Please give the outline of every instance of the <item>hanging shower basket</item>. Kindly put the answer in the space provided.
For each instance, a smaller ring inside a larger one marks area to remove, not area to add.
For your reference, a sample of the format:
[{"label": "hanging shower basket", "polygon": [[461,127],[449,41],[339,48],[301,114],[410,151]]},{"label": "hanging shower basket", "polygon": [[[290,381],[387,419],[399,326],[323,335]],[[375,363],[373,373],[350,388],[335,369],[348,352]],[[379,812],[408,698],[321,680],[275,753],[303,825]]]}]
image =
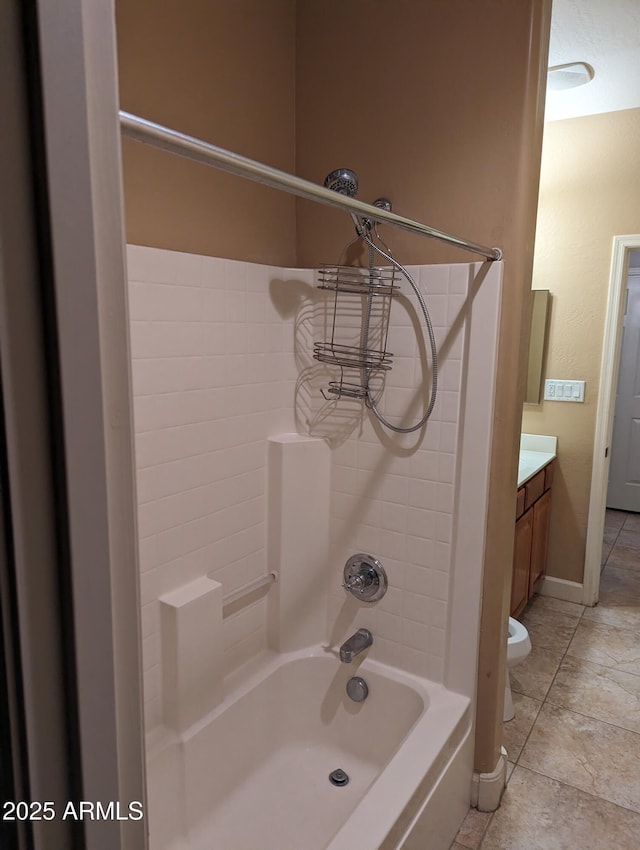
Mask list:
[{"label": "hanging shower basket", "polygon": [[314,358],[321,362],[337,367],[339,371],[338,379],[330,382],[323,394],[325,398],[342,397],[366,400],[370,395],[372,379],[391,369],[393,356],[387,349],[387,342],[391,299],[397,294],[398,282],[395,268],[337,266],[321,265],[318,275],[318,288],[335,292],[330,323],[330,341],[314,343]]}]

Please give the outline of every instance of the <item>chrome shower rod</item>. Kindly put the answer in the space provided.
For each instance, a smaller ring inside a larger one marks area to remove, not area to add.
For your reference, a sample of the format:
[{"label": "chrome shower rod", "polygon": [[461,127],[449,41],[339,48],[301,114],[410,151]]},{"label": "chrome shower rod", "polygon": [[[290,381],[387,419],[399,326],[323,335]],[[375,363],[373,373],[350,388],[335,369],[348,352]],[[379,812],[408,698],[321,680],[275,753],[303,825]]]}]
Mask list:
[{"label": "chrome shower rod", "polygon": [[158,124],[124,111],[119,112],[122,135],[197,162],[218,168],[222,170],[304,198],[360,215],[372,221],[389,224],[407,231],[435,239],[483,256],[490,260],[499,260],[503,256],[500,248],[491,248],[439,231],[421,223],[348,197],[314,183]]}]

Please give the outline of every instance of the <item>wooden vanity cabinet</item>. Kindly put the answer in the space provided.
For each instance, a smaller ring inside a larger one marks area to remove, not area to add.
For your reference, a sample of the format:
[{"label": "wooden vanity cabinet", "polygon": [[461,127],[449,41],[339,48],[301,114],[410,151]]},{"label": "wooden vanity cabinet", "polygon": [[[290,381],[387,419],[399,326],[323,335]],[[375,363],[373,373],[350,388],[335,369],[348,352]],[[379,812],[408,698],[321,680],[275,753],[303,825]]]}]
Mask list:
[{"label": "wooden vanity cabinet", "polygon": [[535,583],[543,576],[546,571],[549,538],[551,503],[551,491],[547,490],[534,505],[531,553],[531,560],[529,574],[528,599],[533,595]]},{"label": "wooden vanity cabinet", "polygon": [[533,511],[529,510],[516,521],[515,532],[511,597],[510,611],[512,616],[519,614],[525,606],[529,597],[529,579],[533,530]]},{"label": "wooden vanity cabinet", "polygon": [[534,585],[546,572],[550,522],[551,500],[551,487],[553,479],[554,460],[538,472],[518,490],[513,565],[510,613],[515,618],[521,613],[534,591]]}]

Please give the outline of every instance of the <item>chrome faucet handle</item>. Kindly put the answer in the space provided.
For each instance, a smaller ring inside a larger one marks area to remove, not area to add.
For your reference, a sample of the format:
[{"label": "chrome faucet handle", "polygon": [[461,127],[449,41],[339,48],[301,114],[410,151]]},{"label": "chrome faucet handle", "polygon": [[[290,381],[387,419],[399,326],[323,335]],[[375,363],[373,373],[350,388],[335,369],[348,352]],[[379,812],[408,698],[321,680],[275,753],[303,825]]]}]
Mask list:
[{"label": "chrome faucet handle", "polygon": [[353,593],[363,594],[367,586],[371,584],[371,579],[367,579],[361,574],[356,574],[351,576],[342,584],[342,588]]},{"label": "chrome faucet handle", "polygon": [[378,601],[386,592],[388,584],[387,577],[382,564],[372,556],[364,553],[358,553],[348,559],[345,565],[343,574],[344,580],[342,587],[361,601],[372,602]]}]

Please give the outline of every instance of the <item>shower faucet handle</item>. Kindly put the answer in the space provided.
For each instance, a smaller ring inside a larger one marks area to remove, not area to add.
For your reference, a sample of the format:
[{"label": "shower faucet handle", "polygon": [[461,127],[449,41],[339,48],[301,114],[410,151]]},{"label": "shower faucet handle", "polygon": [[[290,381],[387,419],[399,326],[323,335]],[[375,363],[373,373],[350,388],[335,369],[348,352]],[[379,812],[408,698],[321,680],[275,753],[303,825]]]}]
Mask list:
[{"label": "shower faucet handle", "polygon": [[343,572],[344,582],[341,586],[361,601],[376,602],[385,595],[388,585],[387,576],[381,563],[373,556],[363,553],[358,553],[347,560]]},{"label": "shower faucet handle", "polygon": [[358,573],[351,576],[342,584],[343,588],[353,593],[363,594],[367,587],[371,585],[373,578],[371,574]]}]

